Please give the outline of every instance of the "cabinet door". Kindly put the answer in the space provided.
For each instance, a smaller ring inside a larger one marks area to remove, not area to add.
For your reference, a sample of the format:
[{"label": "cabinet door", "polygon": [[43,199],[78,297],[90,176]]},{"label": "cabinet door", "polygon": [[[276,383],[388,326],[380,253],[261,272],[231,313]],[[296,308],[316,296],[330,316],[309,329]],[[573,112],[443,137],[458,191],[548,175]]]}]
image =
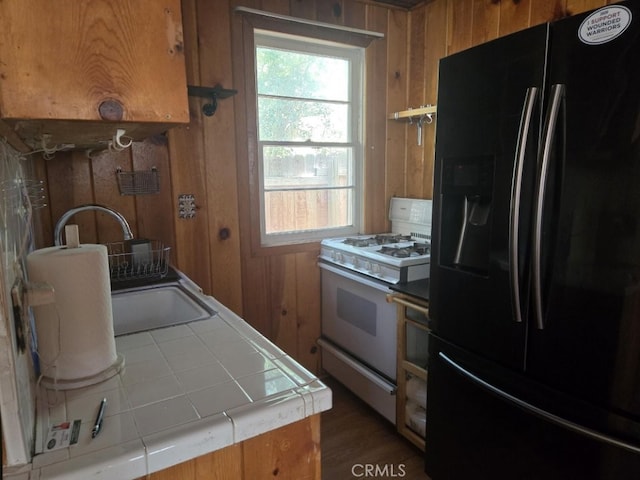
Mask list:
[{"label": "cabinet door", "polygon": [[3,119],[17,128],[18,132],[56,133],[56,127],[23,121],[100,121],[172,124],[189,122],[189,117],[180,0],[78,0],[71,2],[53,2],[46,0],[22,0],[0,3],[0,109]]}]

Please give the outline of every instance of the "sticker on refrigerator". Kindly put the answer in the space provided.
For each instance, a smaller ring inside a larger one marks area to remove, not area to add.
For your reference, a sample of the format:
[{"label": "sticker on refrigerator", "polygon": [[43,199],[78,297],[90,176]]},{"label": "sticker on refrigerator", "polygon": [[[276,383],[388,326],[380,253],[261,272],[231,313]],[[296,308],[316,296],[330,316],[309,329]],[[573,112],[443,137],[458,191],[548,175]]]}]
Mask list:
[{"label": "sticker on refrigerator", "polygon": [[597,45],[609,42],[621,35],[629,26],[632,20],[632,14],[630,10],[623,6],[611,6],[597,10],[586,18],[580,26],[578,36],[583,43],[591,45]]}]

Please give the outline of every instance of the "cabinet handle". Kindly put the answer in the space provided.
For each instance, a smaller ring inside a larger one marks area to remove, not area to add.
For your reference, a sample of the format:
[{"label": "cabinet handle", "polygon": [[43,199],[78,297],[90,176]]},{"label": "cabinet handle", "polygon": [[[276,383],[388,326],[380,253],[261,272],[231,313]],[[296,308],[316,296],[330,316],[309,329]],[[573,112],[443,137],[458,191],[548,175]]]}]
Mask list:
[{"label": "cabinet handle", "polygon": [[415,303],[408,301],[399,295],[389,294],[387,297],[387,302],[389,303],[394,302],[415,310],[420,312],[427,316],[429,315],[429,311],[428,307],[424,307]]}]

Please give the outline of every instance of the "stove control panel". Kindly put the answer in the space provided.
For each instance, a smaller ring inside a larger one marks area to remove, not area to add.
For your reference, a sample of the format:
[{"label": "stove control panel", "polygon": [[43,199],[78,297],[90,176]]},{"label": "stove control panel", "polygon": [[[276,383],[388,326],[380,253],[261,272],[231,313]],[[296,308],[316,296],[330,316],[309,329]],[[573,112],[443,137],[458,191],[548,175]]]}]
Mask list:
[{"label": "stove control panel", "polygon": [[411,224],[422,225],[431,225],[432,221],[432,200],[419,199],[399,198],[395,197],[390,200],[389,219],[393,222],[397,221]]},{"label": "stove control panel", "polygon": [[321,245],[321,252],[319,258],[323,262],[337,265],[348,270],[360,273],[370,277],[376,278],[386,283],[393,284],[403,281],[407,281],[416,280],[429,277],[429,259],[424,256],[416,258],[412,260],[404,258],[398,259],[394,257],[389,257],[382,261],[366,257],[366,252],[362,254],[335,250],[331,247],[325,245]]}]

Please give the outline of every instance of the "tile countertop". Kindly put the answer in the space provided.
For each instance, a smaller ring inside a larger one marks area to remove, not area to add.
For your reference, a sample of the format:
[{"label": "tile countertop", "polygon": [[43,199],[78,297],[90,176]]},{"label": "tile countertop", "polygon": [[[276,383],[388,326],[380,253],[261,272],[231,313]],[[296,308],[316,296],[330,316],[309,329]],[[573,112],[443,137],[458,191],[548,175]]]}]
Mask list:
[{"label": "tile countertop", "polygon": [[[32,464],[5,477],[9,479],[44,480],[135,479],[330,409],[332,404],[331,390],[314,376],[235,314],[211,297],[203,297],[218,313],[206,320],[116,337],[116,350],[125,357],[125,370],[109,380],[89,387],[64,391],[40,389],[36,449]],[[82,420],[78,443],[69,447],[42,453],[48,426],[77,419]],[[101,398],[108,399],[102,430],[94,440],[90,437]]]}]

